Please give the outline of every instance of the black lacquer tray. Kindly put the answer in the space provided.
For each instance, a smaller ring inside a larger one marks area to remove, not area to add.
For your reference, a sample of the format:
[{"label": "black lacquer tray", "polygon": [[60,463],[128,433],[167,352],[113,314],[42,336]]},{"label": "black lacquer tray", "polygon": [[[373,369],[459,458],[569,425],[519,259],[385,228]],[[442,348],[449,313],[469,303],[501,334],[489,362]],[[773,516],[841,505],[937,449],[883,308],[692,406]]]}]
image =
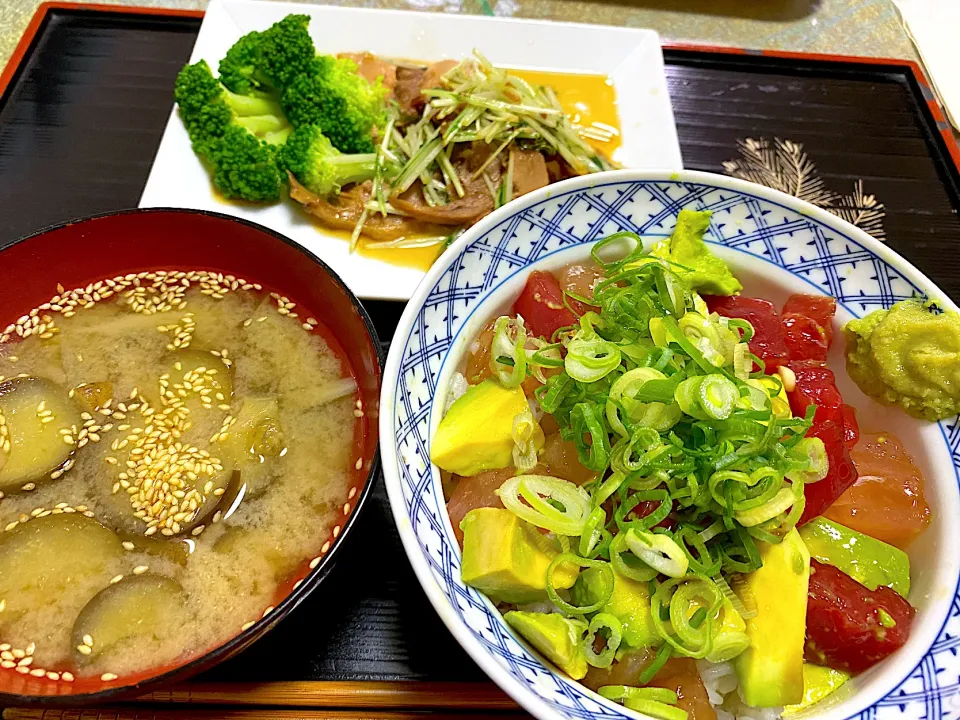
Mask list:
[{"label": "black lacquer tray", "polygon": [[[953,297],[960,300],[960,153],[917,65],[905,61],[801,55],[686,46],[665,47],[666,72],[686,168],[723,173],[723,162],[737,157],[737,142],[749,138],[787,138],[803,145],[829,189],[846,194],[857,180],[885,206],[886,241]],[[201,13],[49,3],[39,9],[0,82],[0,246],[44,226],[80,216],[136,206],[171,108],[173,78],[188,58],[201,22]],[[510,707],[501,694],[484,685],[432,685],[436,683],[485,683],[485,676],[456,644],[426,600],[400,546],[381,481],[326,582],[272,632],[249,649],[176,692],[154,695],[153,701],[227,702],[221,692],[204,693],[225,683],[249,685],[238,703],[332,705],[325,698],[331,687],[347,697],[340,706],[380,705],[384,707],[454,707],[492,710]],[[389,341],[403,306],[374,301],[368,305],[381,337]],[[443,703],[443,686],[455,690],[461,701]],[[396,688],[419,688],[420,703]],[[270,694],[270,685],[291,691]],[[311,682],[319,689],[311,701]]]}]

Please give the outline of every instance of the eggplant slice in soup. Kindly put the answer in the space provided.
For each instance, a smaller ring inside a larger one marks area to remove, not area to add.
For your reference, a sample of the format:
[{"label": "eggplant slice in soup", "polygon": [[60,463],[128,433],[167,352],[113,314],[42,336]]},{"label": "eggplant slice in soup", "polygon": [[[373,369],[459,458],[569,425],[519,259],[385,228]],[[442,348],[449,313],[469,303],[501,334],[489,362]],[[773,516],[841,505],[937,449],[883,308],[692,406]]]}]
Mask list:
[{"label": "eggplant slice in soup", "polygon": [[20,523],[6,532],[0,533],[0,597],[7,602],[4,611],[0,616],[0,625],[30,611],[66,602],[63,598],[81,596],[81,603],[90,597],[111,578],[125,552],[117,535],[95,519],[73,512],[40,517]]},{"label": "eggplant slice in soup", "polygon": [[80,410],[63,388],[49,380],[37,377],[16,377],[0,383],[0,414],[2,412],[0,462],[0,491],[7,493],[22,489],[32,489],[31,485],[47,480],[69,461],[75,450],[74,435],[82,424]]},{"label": "eggplant slice in soup", "polygon": [[112,655],[133,649],[140,653],[150,652],[155,656],[168,646],[167,636],[182,626],[185,597],[182,586],[176,581],[161,575],[148,573],[140,575],[130,575],[102,590],[89,601],[76,620],[72,633],[73,657],[80,666],[98,661],[108,666]]}]

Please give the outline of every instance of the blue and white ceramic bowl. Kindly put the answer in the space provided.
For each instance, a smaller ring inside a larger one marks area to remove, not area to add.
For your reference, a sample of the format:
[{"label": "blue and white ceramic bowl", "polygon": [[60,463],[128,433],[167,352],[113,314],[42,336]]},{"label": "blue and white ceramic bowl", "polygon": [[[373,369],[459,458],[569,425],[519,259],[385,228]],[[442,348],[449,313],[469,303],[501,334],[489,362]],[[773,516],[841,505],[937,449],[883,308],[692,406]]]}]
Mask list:
[{"label": "blue and white ceramic bowl", "polygon": [[[935,297],[952,309],[957,309],[931,282],[898,255],[863,232],[821,209],[767,188],[712,174],[621,171],[573,179],[548,187],[508,204],[468,231],[443,254],[414,293],[396,331],[383,378],[380,426],[384,472],[392,507],[407,554],[432,604],[457,640],[488,675],[528,711],[540,718],[587,719],[637,717],[634,713],[604,699],[563,675],[514,635],[491,603],[460,580],[460,553],[445,508],[438,469],[429,462],[431,438],[440,419],[449,383],[482,325],[510,305],[532,269],[553,269],[588,256],[591,242],[617,231],[629,230],[651,240],[669,235],[680,209],[713,210],[708,238],[742,281],[746,292],[781,303],[793,292],[824,293],[838,299],[838,324],[919,293]],[[846,401],[858,408],[862,428],[898,433],[923,470],[934,519],[929,529],[910,549],[913,585],[909,600],[918,610],[910,641],[896,655],[849,683],[806,716],[826,720],[843,718],[933,720],[960,717],[960,600],[958,596],[960,504],[960,430],[955,420],[934,424],[917,421],[894,408],[881,407],[862,395],[845,374],[840,341],[830,359]]]}]

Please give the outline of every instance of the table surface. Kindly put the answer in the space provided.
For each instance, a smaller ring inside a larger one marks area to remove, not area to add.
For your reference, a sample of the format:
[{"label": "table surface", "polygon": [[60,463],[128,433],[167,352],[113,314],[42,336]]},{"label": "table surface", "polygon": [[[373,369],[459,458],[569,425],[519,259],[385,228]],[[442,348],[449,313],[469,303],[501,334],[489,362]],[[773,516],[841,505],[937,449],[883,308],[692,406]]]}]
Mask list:
[{"label": "table surface", "polygon": [[[915,51],[900,22],[899,14],[890,0],[334,0],[333,4],[489,15],[597,23],[655,29],[667,40],[755,48],[915,59]],[[41,0],[4,0],[0,5],[0,67],[5,64]],[[204,9],[207,0],[107,0],[117,4],[189,9]]]}]

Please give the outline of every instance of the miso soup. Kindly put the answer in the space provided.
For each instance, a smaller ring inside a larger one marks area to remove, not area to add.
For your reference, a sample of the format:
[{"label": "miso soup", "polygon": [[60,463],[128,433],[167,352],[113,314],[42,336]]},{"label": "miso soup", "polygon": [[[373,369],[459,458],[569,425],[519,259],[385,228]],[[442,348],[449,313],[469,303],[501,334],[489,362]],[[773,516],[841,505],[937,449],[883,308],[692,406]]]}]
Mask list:
[{"label": "miso soup", "polygon": [[359,461],[354,437],[363,412],[350,369],[324,337],[319,323],[282,295],[264,292],[260,285],[209,271],[158,271],[107,279],[72,291],[63,290],[0,333],[0,670],[64,681],[88,677],[111,681],[184,661],[223,643],[269,611],[299,568],[328,547],[357,490],[351,486]]}]

